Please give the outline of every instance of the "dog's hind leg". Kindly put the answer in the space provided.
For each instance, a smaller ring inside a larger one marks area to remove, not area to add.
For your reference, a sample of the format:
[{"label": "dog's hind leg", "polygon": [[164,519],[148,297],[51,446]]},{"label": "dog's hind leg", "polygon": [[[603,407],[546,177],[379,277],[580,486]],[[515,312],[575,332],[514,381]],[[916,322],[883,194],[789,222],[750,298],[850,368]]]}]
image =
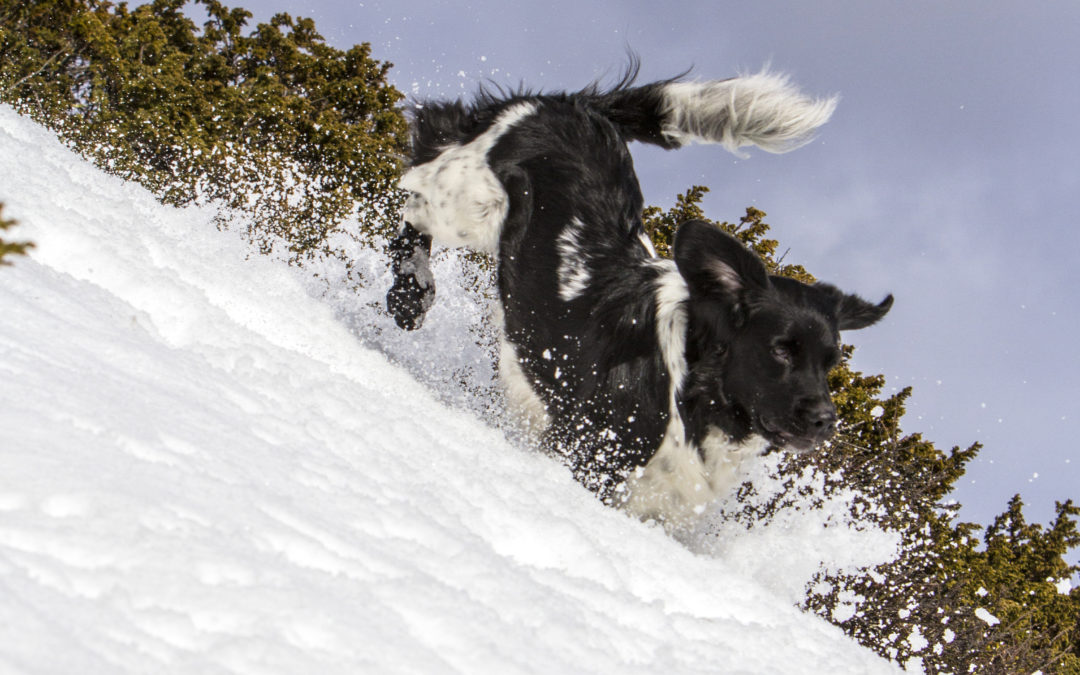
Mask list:
[{"label": "dog's hind leg", "polygon": [[388,247],[394,279],[394,283],[386,297],[387,307],[399,327],[406,330],[416,330],[422,325],[425,314],[433,304],[435,295],[435,282],[430,266],[430,257],[432,237],[419,231],[406,221],[404,226]]}]

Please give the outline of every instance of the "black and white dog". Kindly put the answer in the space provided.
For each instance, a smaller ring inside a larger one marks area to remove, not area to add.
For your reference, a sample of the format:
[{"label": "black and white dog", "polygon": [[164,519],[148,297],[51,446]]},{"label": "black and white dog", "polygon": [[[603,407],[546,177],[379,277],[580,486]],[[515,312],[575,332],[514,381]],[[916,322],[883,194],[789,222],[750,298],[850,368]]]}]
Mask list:
[{"label": "black and white dog", "polygon": [[634,87],[634,67],[621,82],[607,91],[595,86],[577,93],[494,95],[483,92],[473,104],[435,102],[418,108],[413,123],[413,164],[399,184],[411,194],[404,209],[404,227],[390,247],[396,282],[388,295],[388,307],[402,328],[416,329],[434,298],[434,284],[427,261],[432,239],[447,246],[466,246],[496,254],[502,313],[502,341],[499,370],[510,400],[530,423],[545,447],[565,458],[578,480],[607,501],[676,531],[688,525],[705,504],[733,487],[741,460],[774,445],[802,452],[831,437],[837,420],[825,376],[840,358],[838,331],[870,326],[890,310],[892,296],[875,305],[825,284],[808,285],[769,275],[760,259],[731,237],[702,220],[686,222],[677,230],[673,261],[657,257],[642,227],[643,199],[626,144],[632,139],[673,149],[690,142],[718,143],[734,153],[747,144],[780,153],[802,144],[831,116],[836,100],[808,98],[780,75],[764,73],[720,81],[694,82],[672,80]]}]

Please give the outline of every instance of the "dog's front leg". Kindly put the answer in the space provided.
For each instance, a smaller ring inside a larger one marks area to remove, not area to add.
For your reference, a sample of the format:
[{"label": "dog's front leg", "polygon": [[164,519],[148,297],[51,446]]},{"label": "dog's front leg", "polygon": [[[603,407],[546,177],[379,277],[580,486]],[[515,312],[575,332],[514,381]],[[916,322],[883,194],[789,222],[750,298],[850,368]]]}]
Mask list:
[{"label": "dog's front leg", "polygon": [[394,283],[386,296],[387,307],[399,327],[406,330],[416,330],[422,325],[425,314],[433,304],[435,296],[435,282],[430,266],[431,236],[420,232],[406,221],[404,226],[388,247],[394,279]]}]

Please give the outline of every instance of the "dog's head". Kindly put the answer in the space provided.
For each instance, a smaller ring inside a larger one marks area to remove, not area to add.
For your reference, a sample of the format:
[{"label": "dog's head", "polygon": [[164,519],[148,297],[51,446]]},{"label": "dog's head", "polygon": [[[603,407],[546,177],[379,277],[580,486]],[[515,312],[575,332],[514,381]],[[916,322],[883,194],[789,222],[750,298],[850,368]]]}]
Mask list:
[{"label": "dog's head", "polygon": [[705,221],[689,221],[681,226],[676,237],[673,256],[690,292],[686,350],[688,374],[679,400],[690,432],[698,441],[714,426],[737,441],[756,433],[775,445],[798,451],[808,450],[833,436],[837,416],[827,386],[827,374],[841,359],[839,331],[868,327],[882,318],[893,304],[891,295],[876,305],[825,284],[808,285],[791,279],[770,276],[761,260],[734,238]]}]

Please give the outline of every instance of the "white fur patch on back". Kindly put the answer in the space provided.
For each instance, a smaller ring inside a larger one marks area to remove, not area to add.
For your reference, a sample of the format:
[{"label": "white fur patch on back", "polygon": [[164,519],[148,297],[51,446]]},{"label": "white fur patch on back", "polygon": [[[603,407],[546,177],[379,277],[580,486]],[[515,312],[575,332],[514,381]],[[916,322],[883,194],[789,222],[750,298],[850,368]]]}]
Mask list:
[{"label": "white fur patch on back", "polygon": [[586,255],[581,243],[581,234],[584,224],[579,218],[575,217],[564,228],[557,237],[556,246],[560,259],[558,268],[559,296],[563,301],[569,302],[579,296],[587,287],[590,277]]},{"label": "white fur patch on back", "polygon": [[669,83],[663,89],[665,108],[664,133],[668,139],[682,145],[690,142],[719,143],[730,152],[742,156],[739,147],[755,145],[768,152],[781,153],[794,149],[812,140],[813,133],[829,119],[837,104],[837,97],[818,99],[807,96],[791,83],[786,75],[764,71],[757,74],[719,81]]},{"label": "white fur patch on back", "polygon": [[503,134],[536,110],[537,103],[521,102],[505,109],[489,129],[468,144],[447,146],[434,160],[410,169],[399,181],[399,187],[412,193],[403,209],[403,219],[421,231],[431,235],[440,244],[448,246],[465,246],[480,250],[493,252],[497,250],[501,229],[509,207],[508,196],[487,162],[487,154]]}]

